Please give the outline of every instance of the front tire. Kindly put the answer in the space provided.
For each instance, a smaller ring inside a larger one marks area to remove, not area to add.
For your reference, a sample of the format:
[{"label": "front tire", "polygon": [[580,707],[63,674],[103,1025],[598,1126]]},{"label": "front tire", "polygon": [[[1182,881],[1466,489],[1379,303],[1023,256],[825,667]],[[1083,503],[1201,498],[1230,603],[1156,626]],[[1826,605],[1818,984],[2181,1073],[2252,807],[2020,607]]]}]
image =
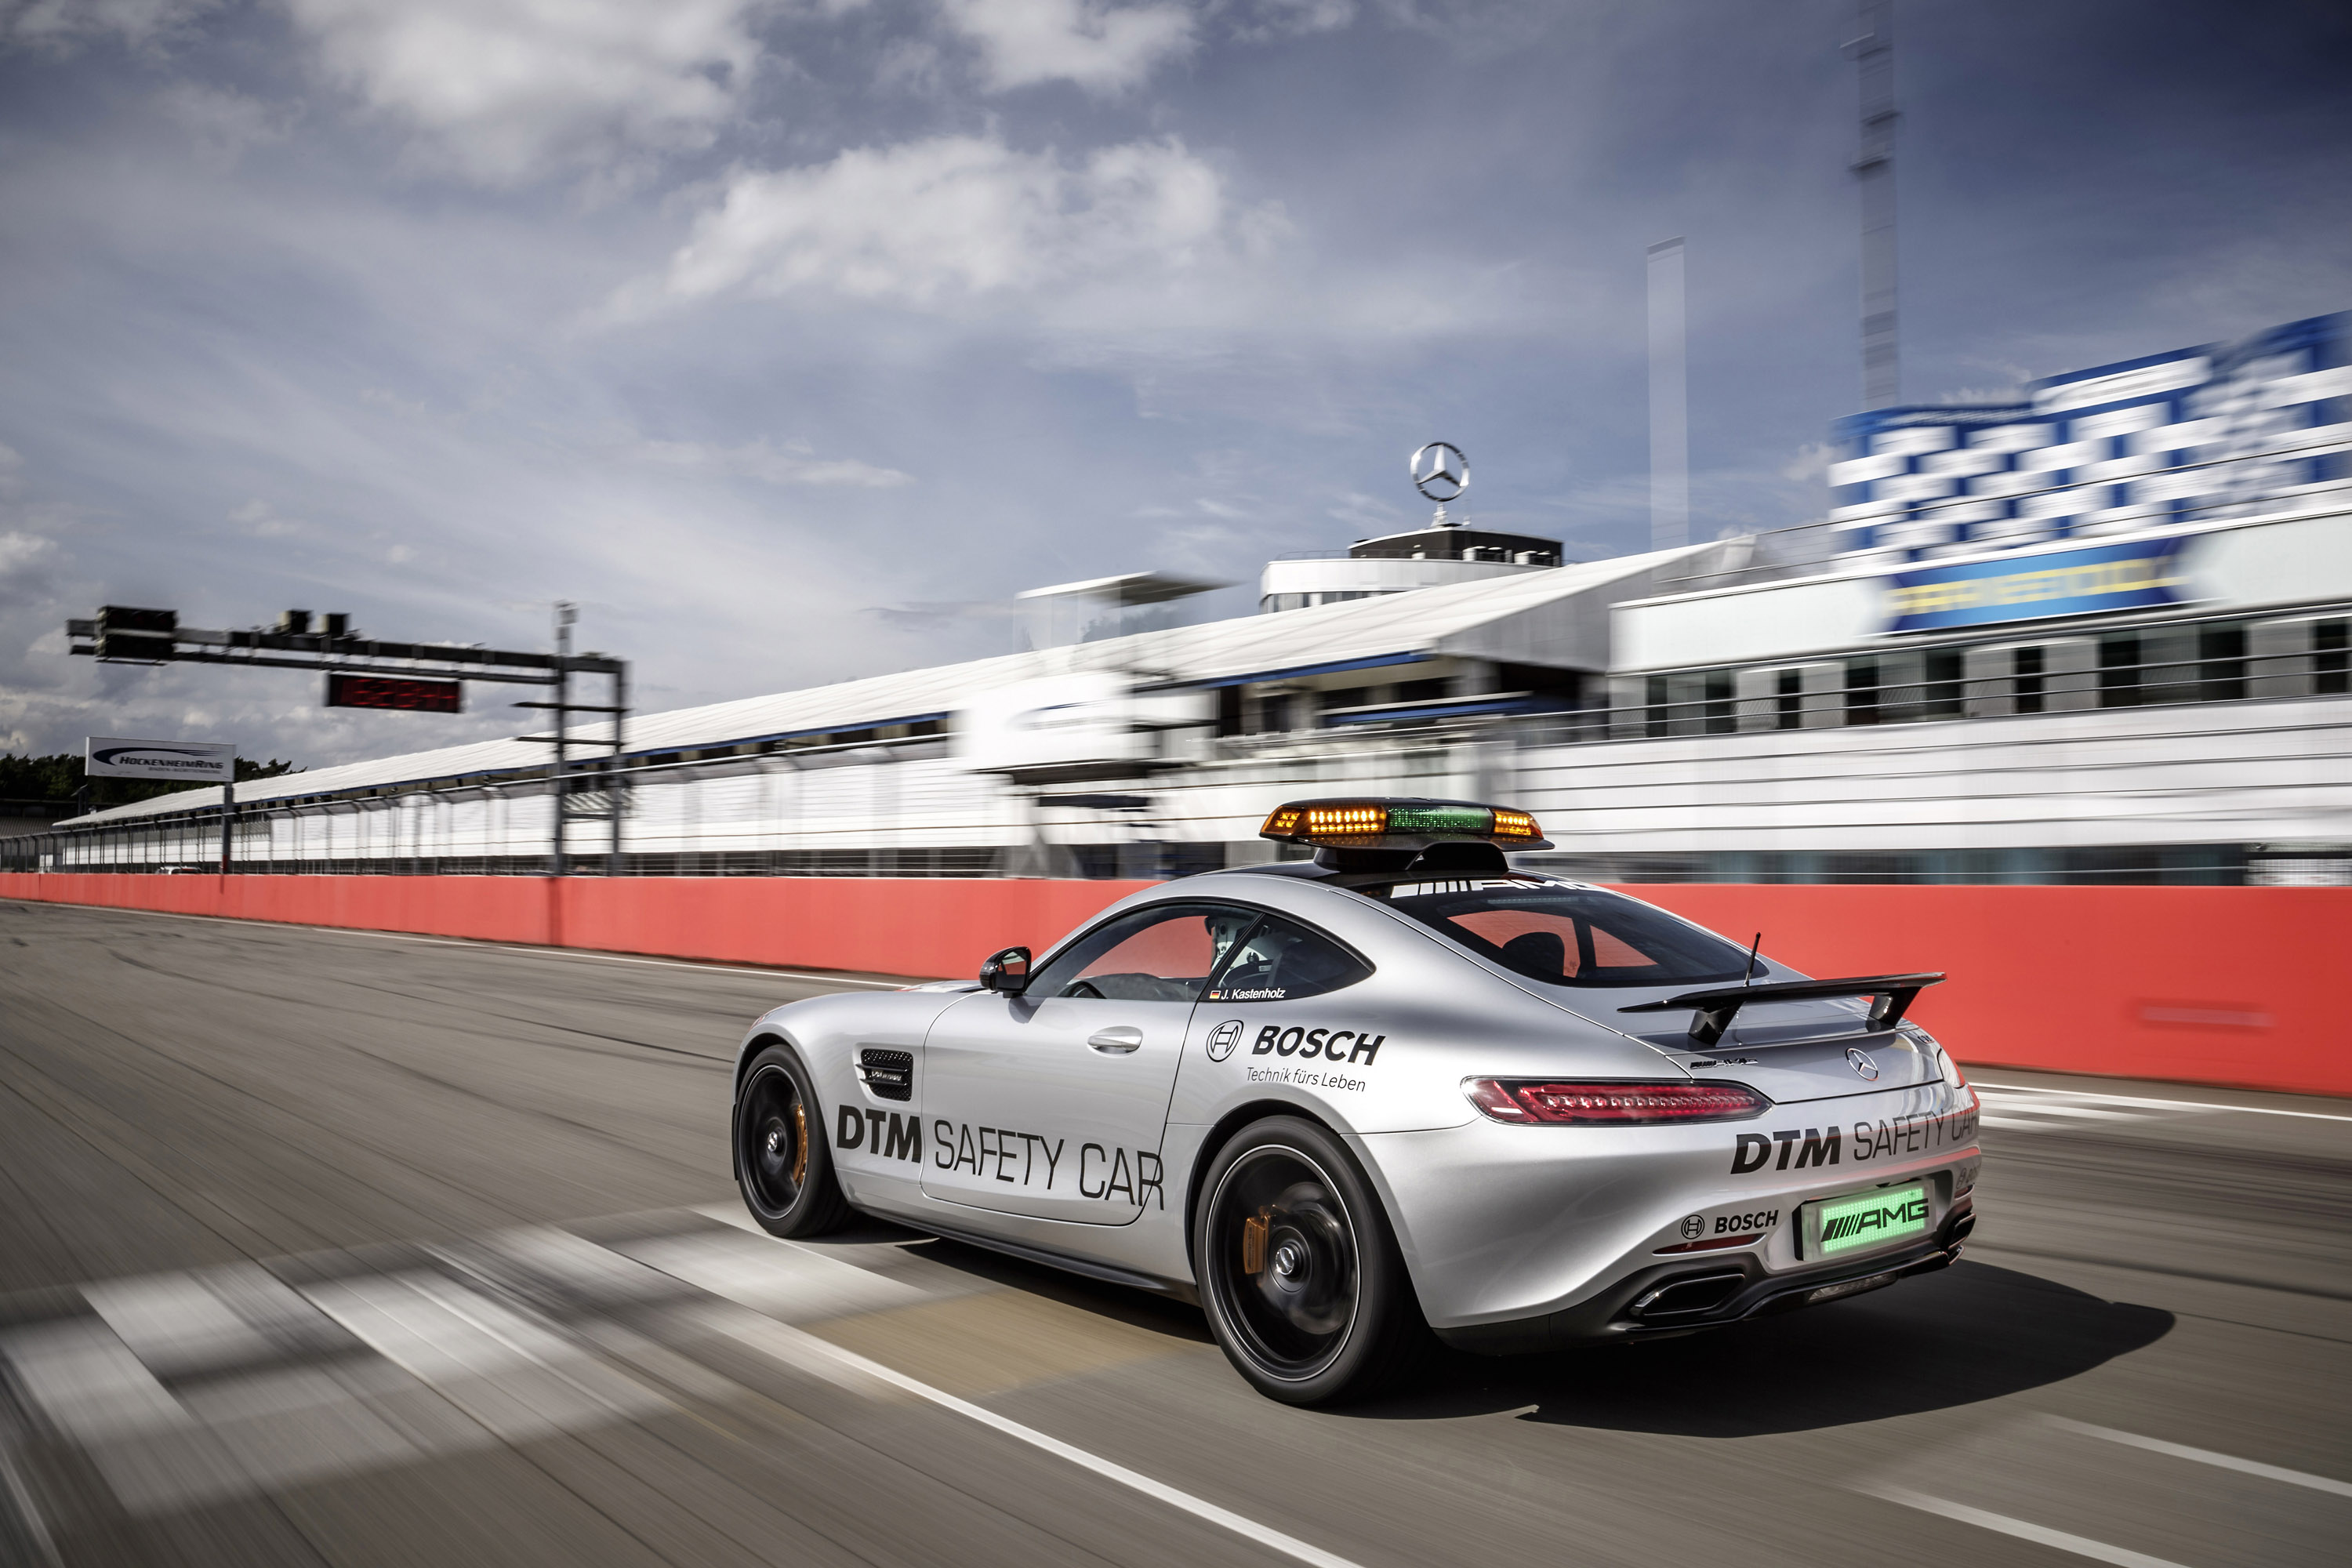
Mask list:
[{"label": "front tire", "polygon": [[1326,1129],[1299,1118],[1274,1117],[1251,1124],[1225,1144],[1208,1169],[1194,1221],[1194,1256],[1202,1302],[1217,1342],[1235,1368],[1261,1393],[1284,1403],[1316,1405],[1365,1397],[1406,1372],[1427,1331],[1384,1212],[1348,1151]]},{"label": "front tire", "polygon": [[838,1226],[850,1208],[833,1171],[821,1107],[804,1067],[787,1046],[769,1045],[752,1059],[736,1100],[732,1142],[736,1179],[749,1211],[766,1231],[782,1237],[811,1237]]}]

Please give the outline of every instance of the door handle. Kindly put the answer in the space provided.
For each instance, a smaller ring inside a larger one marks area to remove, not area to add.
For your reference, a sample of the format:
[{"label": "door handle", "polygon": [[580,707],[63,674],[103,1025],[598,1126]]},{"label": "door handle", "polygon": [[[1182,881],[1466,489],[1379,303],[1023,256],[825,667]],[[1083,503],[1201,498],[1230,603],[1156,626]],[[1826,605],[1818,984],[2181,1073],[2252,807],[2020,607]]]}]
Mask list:
[{"label": "door handle", "polygon": [[1129,1053],[1139,1048],[1143,1041],[1142,1030],[1130,1026],[1114,1026],[1100,1030],[1089,1037],[1087,1043],[1090,1047],[1099,1052],[1117,1054]]}]

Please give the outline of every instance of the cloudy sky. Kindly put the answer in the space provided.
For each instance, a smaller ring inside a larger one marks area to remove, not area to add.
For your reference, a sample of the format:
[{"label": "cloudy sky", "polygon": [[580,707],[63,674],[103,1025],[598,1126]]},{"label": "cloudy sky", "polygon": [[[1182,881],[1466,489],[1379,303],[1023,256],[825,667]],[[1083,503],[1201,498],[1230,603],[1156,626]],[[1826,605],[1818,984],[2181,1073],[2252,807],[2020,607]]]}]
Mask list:
[{"label": "cloudy sky", "polygon": [[[643,704],[659,709],[1012,648],[1019,624],[992,611],[1021,587],[1150,566],[1250,583],[1263,559],[1417,522],[1404,455],[1437,437],[1471,452],[1476,520],[1560,537],[1585,558],[1638,549],[1646,536],[1643,247],[1687,237],[1695,526],[1708,533],[1818,516],[1825,426],[1856,406],[1853,5],[1838,0],[0,0],[0,749],[78,750],[87,733],[222,736],[312,765],[519,729],[500,697],[462,719],[327,712],[310,676],[102,667],[65,657],[61,621],[106,602],[175,606],[190,625],[256,625],[287,605],[345,610],[377,635],[544,647],[550,601],[580,601],[583,643],[635,659]],[[2352,306],[2352,11],[2337,4],[1903,0],[1898,35],[1905,395],[1998,397],[2021,380]]]}]

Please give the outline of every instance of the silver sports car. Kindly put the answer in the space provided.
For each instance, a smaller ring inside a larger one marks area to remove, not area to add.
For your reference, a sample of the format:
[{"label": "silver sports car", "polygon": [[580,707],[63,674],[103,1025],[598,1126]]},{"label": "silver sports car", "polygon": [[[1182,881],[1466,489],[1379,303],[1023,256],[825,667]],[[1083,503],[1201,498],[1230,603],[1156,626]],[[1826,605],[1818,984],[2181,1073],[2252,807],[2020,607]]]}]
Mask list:
[{"label": "silver sports car", "polygon": [[1903,1013],[1933,973],[1813,980],[1635,898],[1509,866],[1505,851],[1550,847],[1527,814],[1470,803],[1379,798],[1297,802],[1273,812],[1263,835],[1315,855],[1171,881],[1117,903],[1039,957],[1012,947],[987,960],[977,980],[801,1000],[760,1017],[740,1047],[732,1117],[734,1165],[749,1209],[774,1235],[815,1236],[856,1208],[935,1234],[1199,1302],[1233,1364],[1265,1394],[1302,1405],[1359,1395],[1384,1383],[1427,1337],[1489,1354],[1691,1331],[1856,1294],[1952,1263],[1972,1225],[1979,1103],[1948,1053]]}]

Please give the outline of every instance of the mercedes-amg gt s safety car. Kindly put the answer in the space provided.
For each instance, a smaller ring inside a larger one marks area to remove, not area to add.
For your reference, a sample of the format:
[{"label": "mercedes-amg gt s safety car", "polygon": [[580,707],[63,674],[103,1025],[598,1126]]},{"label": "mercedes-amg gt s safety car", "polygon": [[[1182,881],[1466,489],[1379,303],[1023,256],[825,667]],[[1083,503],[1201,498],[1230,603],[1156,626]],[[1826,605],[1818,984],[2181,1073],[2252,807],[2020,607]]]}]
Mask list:
[{"label": "mercedes-amg gt s safety car", "polygon": [[733,1098],[733,1165],[751,1215],[782,1237],[821,1234],[853,1207],[938,1235],[1199,1302],[1229,1359],[1264,1394],[1297,1404],[1361,1394],[1386,1380],[1425,1332],[1471,1351],[1503,1353],[1692,1331],[1867,1291],[1954,1261],[1972,1224],[1979,1103],[1949,1055],[1903,1013],[1934,973],[1810,980],[1759,952],[1624,894],[1510,866],[1504,851],[1551,847],[1526,813],[1471,803],[1378,798],[1295,802],[1273,812],[1264,836],[1316,854],[1156,885],[1112,906],[1041,955],[1012,947],[987,960],[977,980],[799,1000],[760,1017],[740,1045]]}]

